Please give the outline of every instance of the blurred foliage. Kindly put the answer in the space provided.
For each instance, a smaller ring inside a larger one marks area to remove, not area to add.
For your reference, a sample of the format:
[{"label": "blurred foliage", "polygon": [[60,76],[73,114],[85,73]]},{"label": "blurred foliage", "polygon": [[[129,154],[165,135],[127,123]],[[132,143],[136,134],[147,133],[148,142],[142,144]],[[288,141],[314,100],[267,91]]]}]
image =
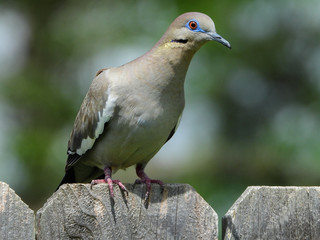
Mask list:
[{"label": "blurred foliage", "polygon": [[[174,0],[148,1],[88,1],[60,0],[40,1],[13,0],[9,2],[0,2],[0,44],[6,44],[0,50],[8,53],[12,46],[12,53],[0,56],[0,92],[3,135],[3,153],[0,157],[0,166],[1,180],[9,183],[30,206],[36,209],[52,194],[63,175],[68,137],[77,111],[95,73],[100,68],[122,64],[144,53],[157,41],[174,18],[185,11],[201,11],[213,17],[218,32],[232,43],[233,50],[229,50],[216,43],[207,43],[194,58],[189,70],[186,83],[187,104],[185,125],[181,127],[167,149],[176,149],[177,153],[167,150],[173,156],[180,156],[192,146],[193,152],[189,153],[184,161],[170,160],[171,164],[161,164],[161,156],[156,156],[147,169],[150,176],[159,178],[167,182],[185,182],[191,184],[215,209],[222,216],[225,212],[248,185],[318,185],[320,181],[320,137],[318,133],[320,126],[320,2],[315,0],[303,1],[294,0],[264,1],[204,1],[199,2]],[[130,182],[135,177],[129,170],[118,174]],[[178,148],[178,139],[187,138],[189,144]],[[202,111],[193,106],[205,106]],[[198,133],[188,134],[195,128]],[[6,43],[6,31],[10,33]],[[125,175],[133,175],[128,180]]]}]

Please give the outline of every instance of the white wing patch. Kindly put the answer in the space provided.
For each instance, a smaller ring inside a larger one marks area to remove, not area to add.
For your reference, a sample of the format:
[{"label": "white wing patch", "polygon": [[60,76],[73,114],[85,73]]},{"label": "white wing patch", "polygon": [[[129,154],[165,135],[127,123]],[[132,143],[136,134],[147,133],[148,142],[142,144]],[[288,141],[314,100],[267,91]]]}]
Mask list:
[{"label": "white wing patch", "polygon": [[117,96],[112,96],[109,92],[109,87],[106,93],[108,96],[108,98],[103,109],[102,114],[100,111],[99,114],[99,119],[96,126],[94,139],[88,137],[82,140],[80,148],[77,149],[76,152],[79,156],[83,154],[87,151],[92,148],[96,140],[103,132],[105,124],[106,123],[112,118],[116,104]]},{"label": "white wing patch", "polygon": [[86,137],[88,138],[82,140],[80,149],[77,149],[76,152],[79,156],[80,155],[84,154],[87,150],[91,149],[95,141],[96,140],[89,137]]},{"label": "white wing patch", "polygon": [[[103,132],[105,123],[108,122],[113,115],[114,109],[116,105],[116,103],[117,97],[115,96],[109,95],[108,99],[104,108],[103,109],[102,114],[100,111],[99,114],[99,120],[97,124],[97,127],[95,131],[95,137],[97,138]],[[109,93],[109,90],[108,91]]]}]

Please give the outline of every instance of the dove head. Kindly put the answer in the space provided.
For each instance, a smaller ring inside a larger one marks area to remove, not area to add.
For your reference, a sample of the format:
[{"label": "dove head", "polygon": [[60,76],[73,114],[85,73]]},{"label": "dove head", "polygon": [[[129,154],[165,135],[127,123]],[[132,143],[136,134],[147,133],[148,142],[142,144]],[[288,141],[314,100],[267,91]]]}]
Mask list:
[{"label": "dove head", "polygon": [[183,48],[195,51],[199,49],[203,44],[209,41],[216,41],[224,45],[229,48],[231,48],[230,43],[218,34],[216,32],[215,25],[211,18],[203,13],[195,12],[189,12],[181,15],[174,20],[164,35],[161,42],[170,47],[175,48]]}]

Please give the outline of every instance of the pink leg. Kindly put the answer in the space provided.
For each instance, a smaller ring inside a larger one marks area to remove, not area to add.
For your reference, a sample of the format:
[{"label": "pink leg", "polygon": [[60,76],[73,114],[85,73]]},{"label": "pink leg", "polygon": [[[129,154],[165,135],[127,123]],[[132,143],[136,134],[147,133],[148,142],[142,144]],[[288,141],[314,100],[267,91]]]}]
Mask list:
[{"label": "pink leg", "polygon": [[104,179],[100,179],[92,180],[91,183],[91,187],[99,183],[107,183],[109,188],[110,194],[111,197],[114,198],[113,183],[117,185],[124,191],[128,194],[128,192],[126,188],[122,183],[121,181],[117,180],[113,180],[111,179],[112,171],[111,167],[105,167],[104,170],[105,177]]},{"label": "pink leg", "polygon": [[151,183],[156,183],[160,185],[161,186],[165,185],[164,184],[161,180],[156,180],[150,179],[144,171],[144,166],[141,164],[137,164],[136,167],[136,172],[137,176],[141,179],[137,179],[135,182],[135,183],[139,184],[145,183],[146,185],[146,190],[145,199],[146,201],[149,197],[150,192],[151,188]]}]

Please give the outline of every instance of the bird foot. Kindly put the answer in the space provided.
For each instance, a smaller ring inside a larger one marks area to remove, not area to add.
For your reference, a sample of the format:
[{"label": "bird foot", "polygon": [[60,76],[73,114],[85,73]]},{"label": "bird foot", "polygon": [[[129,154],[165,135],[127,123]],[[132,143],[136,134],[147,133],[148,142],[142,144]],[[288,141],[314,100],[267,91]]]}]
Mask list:
[{"label": "bird foot", "polygon": [[154,183],[159,184],[162,188],[164,184],[161,180],[157,180],[151,179],[148,177],[146,177],[142,179],[137,179],[134,184],[146,184],[146,191],[144,200],[147,201],[149,197],[151,189],[151,184]]},{"label": "bird foot", "polygon": [[151,184],[154,183],[158,184],[162,187],[164,184],[162,181],[158,180],[156,180],[150,179],[144,171],[144,167],[146,167],[142,164],[137,164],[136,166],[136,170],[137,176],[141,179],[137,179],[135,182],[135,184],[141,184],[145,183],[146,185],[146,191],[144,200],[147,201],[149,197],[151,188]]},{"label": "bird foot", "polygon": [[128,191],[124,185],[120,180],[112,180],[109,176],[107,179],[107,177],[104,179],[100,179],[92,180],[91,183],[91,188],[92,190],[92,186],[101,183],[107,183],[109,188],[110,195],[113,200],[114,196],[113,184],[115,184],[119,186],[119,188],[125,192],[127,192],[126,193],[128,197]]}]

